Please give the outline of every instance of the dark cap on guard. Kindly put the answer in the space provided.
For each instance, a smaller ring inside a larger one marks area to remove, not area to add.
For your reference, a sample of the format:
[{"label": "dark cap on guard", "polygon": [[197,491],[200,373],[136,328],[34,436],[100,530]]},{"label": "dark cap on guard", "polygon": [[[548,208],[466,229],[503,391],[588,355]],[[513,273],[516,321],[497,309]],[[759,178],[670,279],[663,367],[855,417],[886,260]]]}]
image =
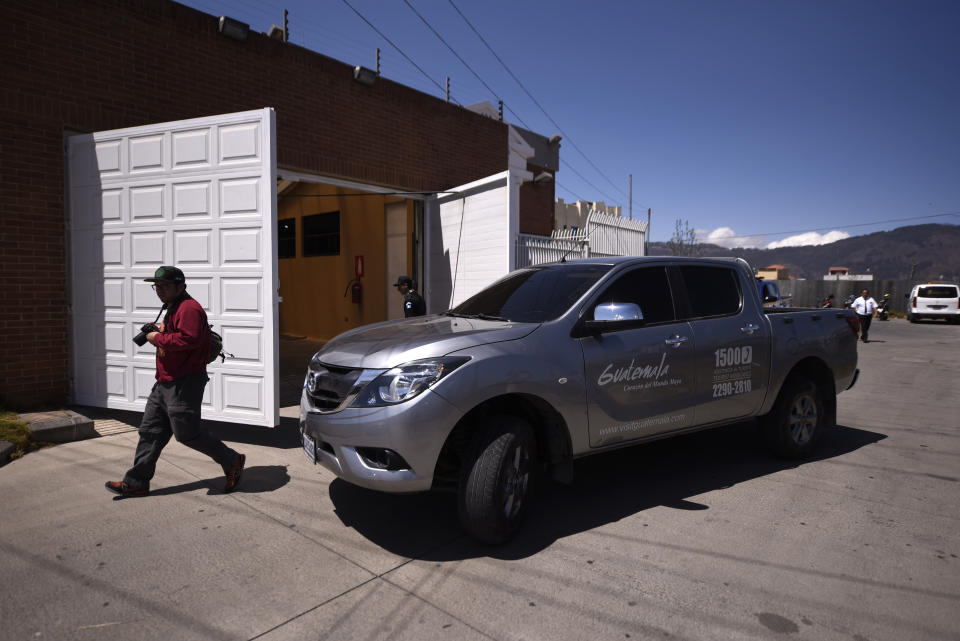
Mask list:
[{"label": "dark cap on guard", "polygon": [[397,281],[393,286],[398,287],[401,285],[406,284],[408,287],[413,288],[413,283],[412,279],[408,276],[403,275],[398,277]]},{"label": "dark cap on guard", "polygon": [[171,266],[160,266],[155,272],[154,277],[143,279],[147,282],[151,282],[162,281],[176,283],[181,283],[185,282],[185,278],[183,272],[178,268]]}]

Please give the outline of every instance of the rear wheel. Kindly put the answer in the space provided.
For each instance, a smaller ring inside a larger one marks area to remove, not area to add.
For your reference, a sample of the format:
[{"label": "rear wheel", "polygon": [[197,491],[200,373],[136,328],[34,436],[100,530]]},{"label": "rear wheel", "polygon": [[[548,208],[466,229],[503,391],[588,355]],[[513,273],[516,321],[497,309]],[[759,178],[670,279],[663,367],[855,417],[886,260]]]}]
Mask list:
[{"label": "rear wheel", "polygon": [[508,540],[516,533],[527,510],[537,465],[534,432],[527,422],[517,417],[499,414],[486,419],[468,449],[461,472],[458,496],[458,509],[461,525],[471,536],[485,543],[497,544]]},{"label": "rear wheel", "polygon": [[787,381],[781,390],[772,410],[762,418],[761,425],[766,444],[776,454],[782,457],[794,459],[805,458],[810,455],[826,426],[824,407],[820,390],[814,382],[808,379],[796,378]]},{"label": "rear wheel", "polygon": [[913,315],[908,313],[907,316],[907,320],[911,323],[915,323],[916,321],[916,317]]}]

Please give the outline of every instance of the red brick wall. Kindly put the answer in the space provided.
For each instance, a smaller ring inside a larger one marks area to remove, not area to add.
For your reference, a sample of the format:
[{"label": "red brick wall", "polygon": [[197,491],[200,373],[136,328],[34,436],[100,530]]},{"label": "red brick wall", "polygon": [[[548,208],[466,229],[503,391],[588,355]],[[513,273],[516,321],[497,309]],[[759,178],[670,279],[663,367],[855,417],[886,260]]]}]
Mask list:
[{"label": "red brick wall", "polygon": [[[553,229],[554,222],[555,178],[553,180],[541,183],[527,182],[523,183],[520,188],[520,201],[519,232],[538,235],[549,236]],[[547,171],[555,176],[555,172],[527,162],[527,170],[533,173],[534,178],[542,172]]]},{"label": "red brick wall", "polygon": [[505,125],[382,78],[369,88],[352,81],[352,66],[252,32],[244,44],[219,36],[215,17],[163,0],[34,1],[0,3],[0,24],[5,26],[0,48],[0,246],[3,279],[0,294],[0,403],[19,406],[64,402],[68,393],[68,308],[63,137],[65,130],[96,131],[269,107],[277,109],[278,165],[408,190],[437,191],[505,170],[508,152]]}]

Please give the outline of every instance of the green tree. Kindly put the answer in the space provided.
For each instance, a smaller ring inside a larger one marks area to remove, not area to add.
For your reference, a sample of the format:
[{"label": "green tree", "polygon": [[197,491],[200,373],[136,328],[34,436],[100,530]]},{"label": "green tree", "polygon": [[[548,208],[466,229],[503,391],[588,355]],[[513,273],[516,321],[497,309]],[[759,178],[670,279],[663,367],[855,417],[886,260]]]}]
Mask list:
[{"label": "green tree", "polygon": [[677,219],[675,223],[675,230],[673,235],[667,243],[667,246],[674,256],[700,256],[700,247],[697,241],[695,231],[689,225],[688,221]]}]

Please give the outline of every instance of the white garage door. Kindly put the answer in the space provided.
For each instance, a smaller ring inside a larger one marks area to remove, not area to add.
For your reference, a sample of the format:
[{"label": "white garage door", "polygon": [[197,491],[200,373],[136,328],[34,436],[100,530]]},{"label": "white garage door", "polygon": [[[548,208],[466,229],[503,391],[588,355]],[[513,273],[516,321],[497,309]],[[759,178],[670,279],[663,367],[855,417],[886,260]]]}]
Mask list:
[{"label": "white garage door", "polygon": [[441,312],[458,304],[511,271],[515,268],[515,245],[518,228],[519,179],[508,170],[484,179],[446,191],[425,203],[425,240],[427,251],[425,296],[429,313]]},{"label": "white garage door", "polygon": [[233,358],[207,366],[210,378],[203,402],[204,419],[270,426],[279,424],[278,369],[275,114],[267,109],[69,137],[67,146],[72,301],[73,397],[77,404],[142,411],[155,379],[154,348],[148,343],[139,348],[131,341],[143,323],[154,321],[161,304],[146,279],[161,265],[175,265],[185,272],[188,292],[200,302]]}]

